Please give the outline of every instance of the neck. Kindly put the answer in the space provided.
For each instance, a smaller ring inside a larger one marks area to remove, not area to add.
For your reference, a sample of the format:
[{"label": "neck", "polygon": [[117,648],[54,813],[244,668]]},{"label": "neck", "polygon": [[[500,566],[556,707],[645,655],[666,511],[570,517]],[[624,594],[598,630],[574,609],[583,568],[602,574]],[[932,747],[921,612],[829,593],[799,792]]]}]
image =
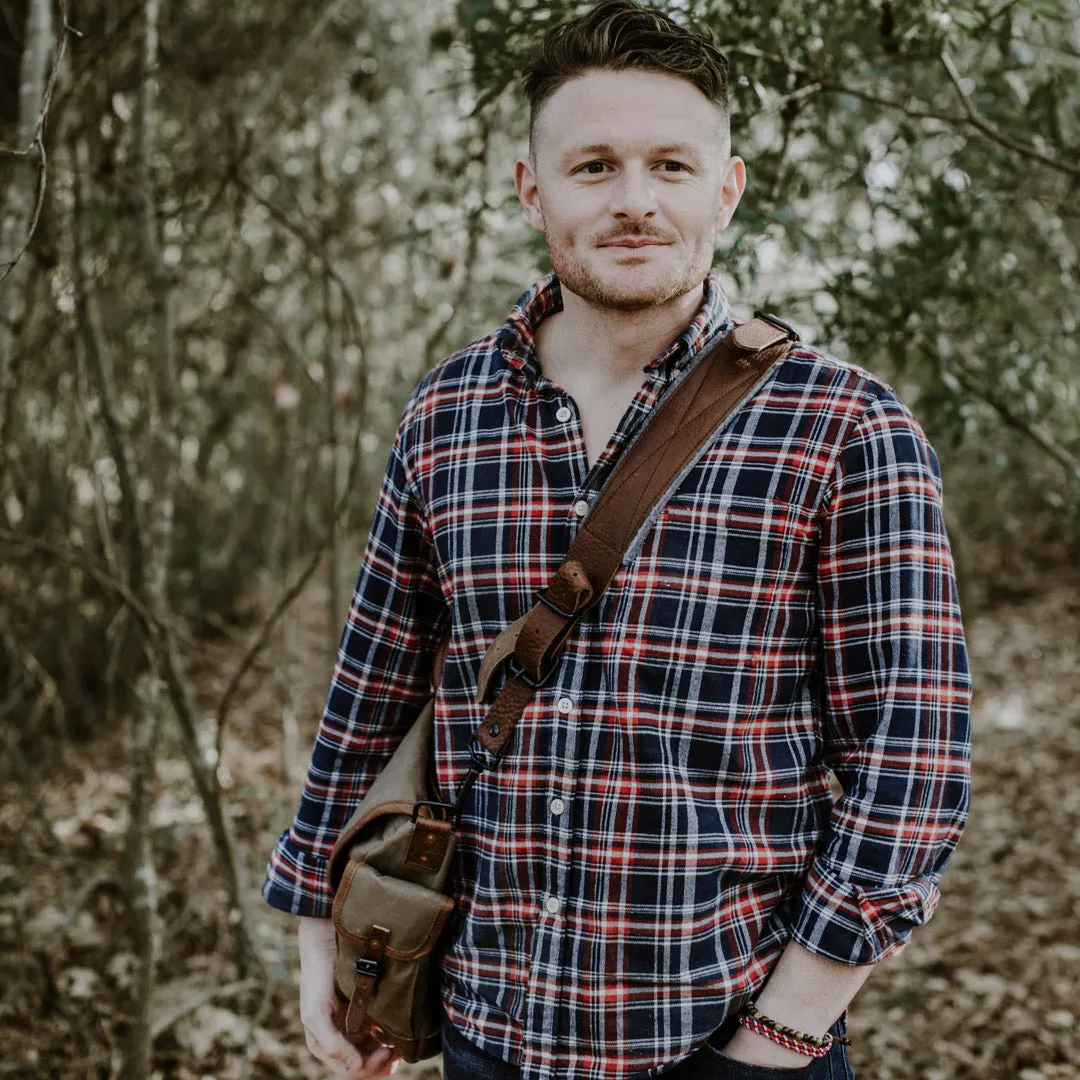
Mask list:
[{"label": "neck", "polygon": [[700,309],[703,298],[703,288],[699,286],[665,304],[636,311],[625,311],[593,305],[563,287],[563,311],[543,320],[537,330],[536,344],[538,358],[545,375],[557,382],[564,368],[588,366],[589,374],[605,381],[617,381],[640,376],[643,368],[666,348],[689,324]]}]

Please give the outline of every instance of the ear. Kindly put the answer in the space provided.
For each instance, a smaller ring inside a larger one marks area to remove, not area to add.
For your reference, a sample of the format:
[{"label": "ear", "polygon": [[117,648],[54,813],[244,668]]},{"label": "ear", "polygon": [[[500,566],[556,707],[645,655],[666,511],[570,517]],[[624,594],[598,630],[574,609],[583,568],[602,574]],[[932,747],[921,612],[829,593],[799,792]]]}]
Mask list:
[{"label": "ear", "polygon": [[515,189],[527,221],[538,232],[544,233],[543,212],[533,163],[529,159],[519,158],[515,165]]},{"label": "ear", "polygon": [[738,205],[745,188],[746,180],[745,164],[742,159],[736,156],[732,156],[728,160],[725,169],[721,192],[721,198],[716,220],[717,232],[722,231],[730,222]]}]

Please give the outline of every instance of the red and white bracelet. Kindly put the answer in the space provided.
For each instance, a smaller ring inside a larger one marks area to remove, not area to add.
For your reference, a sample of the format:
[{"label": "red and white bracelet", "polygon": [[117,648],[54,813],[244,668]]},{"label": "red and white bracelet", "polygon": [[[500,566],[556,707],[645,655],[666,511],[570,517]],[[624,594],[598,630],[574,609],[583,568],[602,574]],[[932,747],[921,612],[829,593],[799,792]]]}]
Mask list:
[{"label": "red and white bracelet", "polygon": [[829,1033],[819,1037],[806,1034],[787,1027],[760,1013],[753,1002],[747,1002],[737,1018],[741,1026],[786,1048],[805,1056],[819,1058],[828,1054],[834,1042],[838,1041],[846,1045],[850,1045],[850,1040],[845,1037],[838,1038]]}]

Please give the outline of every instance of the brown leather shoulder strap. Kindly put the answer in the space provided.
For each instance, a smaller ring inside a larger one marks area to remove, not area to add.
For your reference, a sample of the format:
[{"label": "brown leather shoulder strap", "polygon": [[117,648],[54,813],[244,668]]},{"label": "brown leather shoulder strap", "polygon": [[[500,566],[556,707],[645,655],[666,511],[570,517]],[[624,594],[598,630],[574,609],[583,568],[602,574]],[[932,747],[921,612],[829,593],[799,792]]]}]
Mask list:
[{"label": "brown leather shoulder strap", "polygon": [[630,543],[655,506],[715,434],[720,426],[763,380],[775,362],[786,355],[796,332],[775,318],[760,315],[736,327],[702,357],[683,378],[668,391],[644,429],[627,448],[580,527],[560,568],[530,611],[496,637],[486,653],[478,677],[478,701],[484,701],[495,670],[513,656],[512,672],[475,737],[489,752],[499,757],[508,746],[514,727],[537,688],[551,674],[567,638],[582,615],[598,601],[613,578]]}]

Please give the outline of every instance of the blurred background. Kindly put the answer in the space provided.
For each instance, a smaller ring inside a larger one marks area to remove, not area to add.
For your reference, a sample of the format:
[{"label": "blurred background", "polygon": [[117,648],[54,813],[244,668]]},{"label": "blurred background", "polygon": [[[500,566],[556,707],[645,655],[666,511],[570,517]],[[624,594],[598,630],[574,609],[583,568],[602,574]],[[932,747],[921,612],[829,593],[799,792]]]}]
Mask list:
[{"label": "blurred background", "polygon": [[[291,820],[389,444],[408,392],[434,363],[500,322],[521,291],[547,269],[542,239],[525,227],[512,192],[512,161],[523,151],[527,116],[514,83],[524,50],[547,25],[590,5],[559,0],[237,0],[0,0],[0,1076],[253,1079],[326,1075],[306,1053],[297,1013],[294,923],[262,906],[257,890],[270,846]],[[800,327],[805,338],[888,379],[912,407],[940,454],[975,681],[975,806],[933,922],[873,976],[853,1009],[853,1066],[863,1079],[1080,1078],[1080,343],[1080,5],[1073,0],[669,1],[664,10],[710,29],[732,60],[733,149],[748,161],[749,187],[716,261],[738,315],[763,307]],[[439,1076],[436,1060],[410,1075]]]}]

